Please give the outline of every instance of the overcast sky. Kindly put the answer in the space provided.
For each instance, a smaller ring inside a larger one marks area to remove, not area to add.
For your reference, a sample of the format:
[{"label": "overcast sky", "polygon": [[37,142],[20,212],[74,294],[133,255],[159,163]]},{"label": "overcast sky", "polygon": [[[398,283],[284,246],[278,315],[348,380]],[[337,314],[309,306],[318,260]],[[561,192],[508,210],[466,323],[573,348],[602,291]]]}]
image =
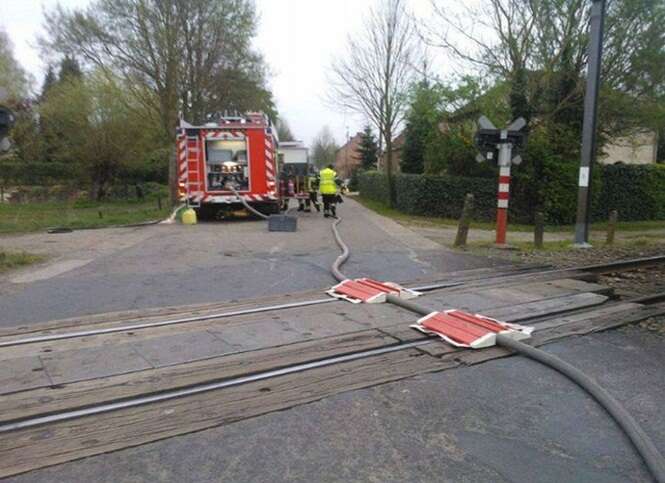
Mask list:
[{"label": "overcast sky", "polygon": [[[256,47],[264,54],[272,73],[270,84],[276,99],[280,114],[287,119],[295,135],[309,143],[324,125],[330,126],[338,142],[344,142],[347,125],[351,135],[360,130],[364,122],[363,118],[327,106],[325,100],[327,86],[326,73],[333,57],[344,51],[347,36],[361,28],[363,15],[375,4],[375,0],[255,0],[260,18]],[[17,59],[35,77],[37,86],[41,85],[45,64],[35,46],[35,40],[41,29],[43,10],[57,4],[59,0],[0,0],[0,24],[8,33],[13,43]],[[420,13],[427,11],[429,0],[410,0],[409,7]],[[61,5],[75,7],[87,5],[92,0],[60,0]]]}]

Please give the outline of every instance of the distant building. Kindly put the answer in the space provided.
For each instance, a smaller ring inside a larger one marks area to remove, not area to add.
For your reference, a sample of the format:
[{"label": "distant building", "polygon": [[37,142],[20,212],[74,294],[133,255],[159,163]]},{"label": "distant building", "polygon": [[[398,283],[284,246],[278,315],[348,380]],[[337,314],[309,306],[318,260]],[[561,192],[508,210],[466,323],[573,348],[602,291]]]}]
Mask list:
[{"label": "distant building", "polygon": [[658,152],[658,135],[656,131],[645,129],[638,129],[625,136],[616,138],[611,142],[606,143],[603,147],[603,153],[599,154],[598,158],[598,162],[602,164],[613,164],[619,162],[627,164],[651,164],[656,163]]},{"label": "distant building", "polygon": [[[392,172],[395,173],[400,172],[401,167],[400,169],[403,148],[405,143],[406,135],[404,130],[393,139],[392,146],[392,165],[393,167]],[[385,171],[385,167],[387,163],[387,153],[383,152],[379,157],[378,166],[379,171]]]},{"label": "distant building", "polygon": [[283,141],[279,143],[277,153],[279,166],[286,171],[291,171],[293,175],[298,175],[302,176],[307,174],[309,160],[308,149],[302,141]]},{"label": "distant building", "polygon": [[362,138],[362,132],[358,132],[357,134],[350,138],[348,142],[338,149],[335,156],[335,170],[342,179],[350,178],[352,174],[361,164],[360,145]]}]

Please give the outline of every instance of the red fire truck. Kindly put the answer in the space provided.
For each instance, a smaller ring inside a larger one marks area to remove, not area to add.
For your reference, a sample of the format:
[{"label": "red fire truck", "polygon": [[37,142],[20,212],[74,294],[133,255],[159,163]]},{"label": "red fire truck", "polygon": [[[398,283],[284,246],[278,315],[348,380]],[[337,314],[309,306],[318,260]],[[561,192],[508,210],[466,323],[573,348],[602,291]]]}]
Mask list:
[{"label": "red fire truck", "polygon": [[267,214],[279,212],[280,202],[276,176],[278,172],[276,149],[278,140],[269,119],[261,113],[248,113],[244,116],[222,117],[201,126],[195,126],[181,120],[177,133],[177,158],[180,199],[205,216],[219,216],[242,208],[241,200],[228,187],[233,187],[244,200],[258,210]]}]

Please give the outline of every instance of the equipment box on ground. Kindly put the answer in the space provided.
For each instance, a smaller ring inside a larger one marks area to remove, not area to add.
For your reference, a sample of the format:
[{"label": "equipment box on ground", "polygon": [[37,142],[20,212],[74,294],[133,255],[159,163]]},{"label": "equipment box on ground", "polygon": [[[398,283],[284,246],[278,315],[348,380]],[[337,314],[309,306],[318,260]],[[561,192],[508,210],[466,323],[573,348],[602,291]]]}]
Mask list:
[{"label": "equipment box on ground", "polygon": [[268,220],[269,227],[269,231],[290,232],[295,232],[297,229],[297,217],[289,215],[279,214],[281,215],[271,215]]}]

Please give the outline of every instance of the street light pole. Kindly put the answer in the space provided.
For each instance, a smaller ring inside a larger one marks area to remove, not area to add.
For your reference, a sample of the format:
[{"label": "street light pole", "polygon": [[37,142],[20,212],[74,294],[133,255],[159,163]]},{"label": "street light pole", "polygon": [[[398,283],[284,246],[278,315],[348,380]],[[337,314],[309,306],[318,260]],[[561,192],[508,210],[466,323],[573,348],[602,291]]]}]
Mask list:
[{"label": "street light pole", "polygon": [[590,247],[589,240],[589,230],[591,210],[591,183],[592,173],[596,152],[598,94],[600,85],[600,76],[602,52],[603,34],[606,0],[592,0],[590,23],[590,31],[589,54],[587,74],[587,82],[584,107],[581,158],[578,186],[578,201],[575,234],[575,247]]}]

